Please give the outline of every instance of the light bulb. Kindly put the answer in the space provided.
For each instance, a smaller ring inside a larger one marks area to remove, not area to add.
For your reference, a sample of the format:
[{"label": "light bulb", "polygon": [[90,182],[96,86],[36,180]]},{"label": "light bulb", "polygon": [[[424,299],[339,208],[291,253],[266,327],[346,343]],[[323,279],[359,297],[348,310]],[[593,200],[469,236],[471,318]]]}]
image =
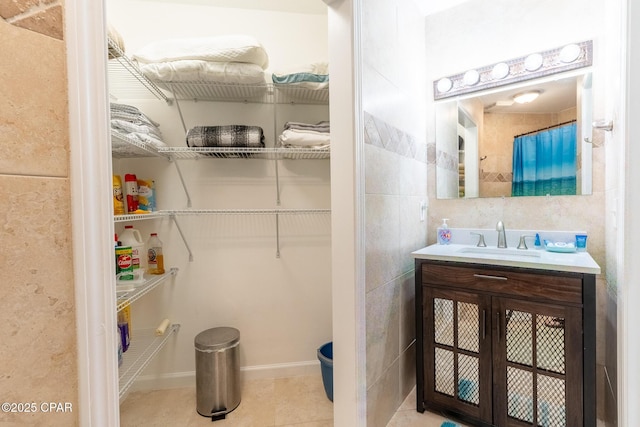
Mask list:
[{"label": "light bulb", "polygon": [[540,95],[540,91],[527,91],[529,92],[525,92],[515,95],[512,99],[517,103],[522,104],[529,103],[533,101]]}]

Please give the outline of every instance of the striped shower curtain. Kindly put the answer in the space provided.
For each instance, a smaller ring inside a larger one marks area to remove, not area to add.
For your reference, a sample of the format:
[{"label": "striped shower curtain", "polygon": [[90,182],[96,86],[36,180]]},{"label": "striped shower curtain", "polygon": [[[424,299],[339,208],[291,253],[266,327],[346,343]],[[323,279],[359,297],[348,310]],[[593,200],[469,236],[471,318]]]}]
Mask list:
[{"label": "striped shower curtain", "polygon": [[514,139],[513,154],[513,171],[512,196],[569,195],[576,195],[576,173],[577,167],[576,124],[572,123],[564,126],[528,135],[519,136]]}]

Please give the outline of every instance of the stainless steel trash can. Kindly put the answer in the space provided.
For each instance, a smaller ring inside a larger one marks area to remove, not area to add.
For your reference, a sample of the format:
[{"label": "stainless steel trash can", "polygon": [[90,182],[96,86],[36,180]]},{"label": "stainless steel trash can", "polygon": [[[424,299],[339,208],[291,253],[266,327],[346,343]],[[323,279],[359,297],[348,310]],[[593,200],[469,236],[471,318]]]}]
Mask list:
[{"label": "stainless steel trash can", "polygon": [[239,350],[240,334],[237,329],[229,327],[217,327],[200,332],[195,338],[196,376],[196,408],[198,413],[213,420],[222,419],[239,405],[241,399],[240,386],[240,371]]}]

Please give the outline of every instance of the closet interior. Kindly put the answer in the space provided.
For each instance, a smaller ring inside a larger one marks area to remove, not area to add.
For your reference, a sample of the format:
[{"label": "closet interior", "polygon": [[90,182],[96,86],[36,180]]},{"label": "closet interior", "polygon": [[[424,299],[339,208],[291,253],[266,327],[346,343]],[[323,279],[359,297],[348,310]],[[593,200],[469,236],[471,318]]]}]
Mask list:
[{"label": "closet interior", "polygon": [[[121,403],[130,390],[195,386],[194,337],[203,330],[226,325],[240,330],[240,366],[245,379],[320,373],[316,352],[319,346],[331,340],[330,171],[329,92],[328,83],[326,7],[320,0],[293,2],[275,1],[272,7],[247,8],[247,2],[214,1],[108,0],[106,4],[108,27],[108,83],[111,117],[112,171],[122,182],[124,213],[114,213],[114,232],[121,236],[126,226],[133,226],[146,242],[153,232],[162,240],[165,274],[136,276],[133,281],[116,280],[119,320],[128,325],[131,346],[123,352],[119,375]],[[138,181],[136,211],[128,183],[133,174]],[[146,246],[141,256],[141,268],[146,267]]]}]

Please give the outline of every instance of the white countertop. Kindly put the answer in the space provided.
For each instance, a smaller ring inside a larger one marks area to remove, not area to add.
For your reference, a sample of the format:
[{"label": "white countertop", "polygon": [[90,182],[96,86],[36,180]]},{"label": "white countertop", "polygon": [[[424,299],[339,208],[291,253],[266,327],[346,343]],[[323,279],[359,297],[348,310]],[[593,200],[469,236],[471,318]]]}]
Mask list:
[{"label": "white countertop", "polygon": [[516,267],[594,274],[600,274],[600,267],[587,252],[564,253],[552,252],[540,249],[519,250],[512,247],[505,249],[499,249],[495,247],[478,248],[474,245],[458,244],[443,245],[435,244],[411,253],[415,259],[425,259],[491,265]]}]

